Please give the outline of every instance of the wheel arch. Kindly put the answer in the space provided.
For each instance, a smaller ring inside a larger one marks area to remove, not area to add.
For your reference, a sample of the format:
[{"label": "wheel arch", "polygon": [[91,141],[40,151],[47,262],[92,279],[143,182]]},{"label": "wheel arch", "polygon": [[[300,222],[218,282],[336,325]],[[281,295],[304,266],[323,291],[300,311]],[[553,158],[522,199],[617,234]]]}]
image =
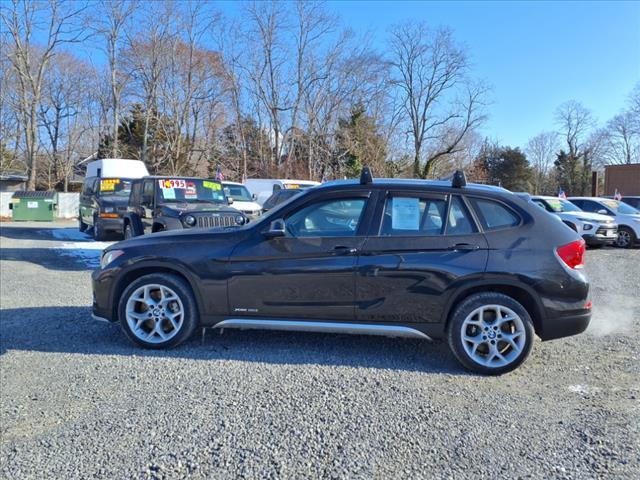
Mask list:
[{"label": "wheel arch", "polygon": [[495,280],[479,281],[467,284],[460,287],[451,294],[443,311],[443,315],[442,322],[447,330],[453,311],[465,299],[471,295],[477,293],[502,293],[512,298],[520,303],[527,311],[531,317],[537,334],[542,331],[542,326],[544,319],[544,310],[535,293],[531,288],[520,282],[503,279],[501,280]]},{"label": "wheel arch", "polygon": [[197,284],[191,275],[185,269],[179,268],[172,264],[168,264],[159,262],[138,265],[122,273],[118,278],[114,285],[111,301],[112,309],[112,318],[118,319],[118,307],[120,298],[126,287],[139,278],[146,275],[160,273],[169,274],[178,277],[187,283],[191,289],[195,299],[199,316],[203,311],[203,302],[199,291],[196,287]]}]

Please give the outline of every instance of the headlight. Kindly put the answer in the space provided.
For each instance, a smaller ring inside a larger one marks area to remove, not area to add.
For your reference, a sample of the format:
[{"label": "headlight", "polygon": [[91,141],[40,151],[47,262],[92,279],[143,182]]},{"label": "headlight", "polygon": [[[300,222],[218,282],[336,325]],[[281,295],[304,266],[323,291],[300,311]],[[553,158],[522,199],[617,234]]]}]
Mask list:
[{"label": "headlight", "polygon": [[184,220],[186,224],[190,226],[194,226],[196,224],[196,220],[194,216],[190,215],[187,215]]},{"label": "headlight", "polygon": [[239,225],[244,225],[246,222],[246,220],[244,216],[242,215],[236,215],[235,218],[235,222]]},{"label": "headlight", "polygon": [[107,207],[103,207],[102,211],[105,213],[114,213],[115,211],[114,207],[113,207],[105,206]]},{"label": "headlight", "polygon": [[591,224],[584,224],[583,226],[583,230],[589,230],[593,229],[593,225]]},{"label": "headlight", "polygon": [[109,264],[119,257],[124,254],[124,251],[120,250],[110,250],[103,254],[100,262],[100,266],[102,269],[106,268]]}]

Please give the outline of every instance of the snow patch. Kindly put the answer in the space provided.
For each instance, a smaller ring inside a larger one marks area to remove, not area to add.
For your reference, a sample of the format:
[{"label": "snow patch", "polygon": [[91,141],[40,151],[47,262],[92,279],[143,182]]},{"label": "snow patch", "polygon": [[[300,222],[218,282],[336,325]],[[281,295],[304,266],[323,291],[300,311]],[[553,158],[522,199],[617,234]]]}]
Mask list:
[{"label": "snow patch", "polygon": [[585,385],[575,384],[577,385],[569,385],[568,388],[569,391],[583,395],[591,393],[595,393],[600,390],[598,389],[600,388],[593,387],[589,387]]},{"label": "snow patch", "polygon": [[88,241],[91,241],[92,239],[88,234],[81,232],[76,228],[56,228],[52,230],[52,235],[55,239],[62,240]]},{"label": "snow patch", "polygon": [[114,242],[71,242],[69,243],[64,243],[60,246],[51,248],[61,253],[61,255],[79,260],[86,264],[87,266],[97,268],[99,265],[102,251]]}]

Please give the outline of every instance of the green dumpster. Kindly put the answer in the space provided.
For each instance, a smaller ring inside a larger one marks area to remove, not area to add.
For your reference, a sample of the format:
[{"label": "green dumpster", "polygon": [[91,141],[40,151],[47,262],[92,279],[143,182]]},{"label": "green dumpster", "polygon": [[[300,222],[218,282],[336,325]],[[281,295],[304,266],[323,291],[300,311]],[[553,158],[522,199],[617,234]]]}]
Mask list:
[{"label": "green dumpster", "polygon": [[13,210],[12,217],[13,221],[53,221],[55,216],[55,211],[57,208],[57,193],[48,191],[18,191],[12,195],[10,207]]}]

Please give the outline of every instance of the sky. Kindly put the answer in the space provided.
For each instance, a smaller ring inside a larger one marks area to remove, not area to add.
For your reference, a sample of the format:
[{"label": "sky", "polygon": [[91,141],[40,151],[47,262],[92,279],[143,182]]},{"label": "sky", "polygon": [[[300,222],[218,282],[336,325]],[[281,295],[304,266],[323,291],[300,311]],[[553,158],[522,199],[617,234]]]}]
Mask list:
[{"label": "sky", "polygon": [[[446,26],[452,29],[457,40],[466,45],[472,61],[474,75],[487,81],[492,87],[489,118],[483,130],[485,135],[505,145],[524,147],[528,139],[538,133],[555,129],[554,112],[561,103],[574,99],[591,109],[599,122],[604,123],[624,107],[628,95],[640,78],[640,2],[587,1],[553,2],[498,1],[494,2],[360,1],[329,1],[327,7],[340,16],[345,24],[358,33],[368,32],[381,50],[385,48],[389,27],[410,18],[436,26]],[[231,14],[238,7],[234,2],[220,2],[217,7]]]}]

